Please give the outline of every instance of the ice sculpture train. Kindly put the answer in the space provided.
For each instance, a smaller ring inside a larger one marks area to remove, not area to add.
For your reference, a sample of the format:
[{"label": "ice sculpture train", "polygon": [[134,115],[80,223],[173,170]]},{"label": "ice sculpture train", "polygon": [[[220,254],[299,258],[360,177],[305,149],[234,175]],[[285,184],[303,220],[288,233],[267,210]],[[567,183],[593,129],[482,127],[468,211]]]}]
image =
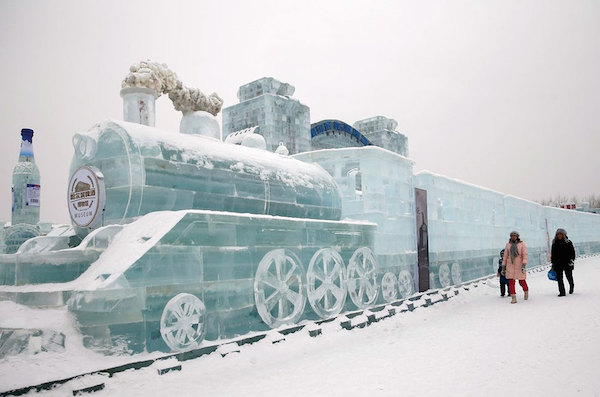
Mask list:
[{"label": "ice sculpture train", "polygon": [[[101,257],[77,281],[67,301],[90,345],[99,346],[126,345],[129,350],[179,350],[196,347],[204,338],[217,339],[296,322],[303,318],[327,318],[338,314],[345,308],[348,291],[352,307],[367,307],[377,300],[376,261],[372,251],[375,225],[364,222],[341,221],[341,196],[332,177],[319,166],[261,150],[228,144],[208,137],[168,133],[140,124],[111,121],[98,124],[87,133],[74,136],[75,152],[70,185],[70,210],[75,224],[83,234],[104,224],[126,224],[142,216],[139,220],[125,226],[118,237],[133,255],[117,256],[118,244],[111,244]],[[104,201],[104,214],[97,213],[98,201]],[[179,212],[156,212],[160,210],[184,210]]]},{"label": "ice sculpture train", "polygon": [[[135,65],[123,83],[124,121],[104,121],[73,137],[74,152],[67,195],[72,225],[26,241],[15,254],[0,254],[0,299],[37,307],[69,307],[86,346],[109,354],[148,351],[180,351],[196,348],[205,340],[224,339],[307,320],[327,319],[354,308],[369,308],[413,295],[417,282],[421,291],[458,284],[491,274],[508,232],[516,227],[526,235],[530,251],[530,267],[546,263],[549,230],[558,225],[574,232],[577,251],[586,254],[600,252],[600,216],[547,207],[425,171],[414,174],[412,161],[398,153],[372,145],[297,152],[293,157],[219,141],[220,133],[215,117],[223,103],[215,93],[207,97],[198,90],[186,88],[165,65],[146,62]],[[294,89],[269,77],[245,86],[243,98],[253,105],[260,102],[257,92],[272,96],[261,111],[286,99],[294,110],[298,104],[288,98]],[[166,92],[183,114],[180,133],[161,131],[153,127],[155,98]],[[256,126],[237,132],[235,138],[243,143],[248,133],[257,138]],[[300,110],[295,121],[308,123],[308,108]],[[238,114],[245,116],[254,109],[244,104]]]},{"label": "ice sculpture train", "polygon": [[75,152],[71,167],[71,175],[78,168],[85,165],[99,169],[104,176],[106,199],[104,217],[104,223],[124,223],[151,212],[161,210],[202,209],[317,219],[338,220],[341,215],[341,197],[331,176],[318,166],[265,151],[260,151],[236,145],[229,145],[217,140],[199,136],[163,132],[153,128],[126,122],[111,121],[99,124],[91,129],[87,134],[76,134],[73,139]]}]

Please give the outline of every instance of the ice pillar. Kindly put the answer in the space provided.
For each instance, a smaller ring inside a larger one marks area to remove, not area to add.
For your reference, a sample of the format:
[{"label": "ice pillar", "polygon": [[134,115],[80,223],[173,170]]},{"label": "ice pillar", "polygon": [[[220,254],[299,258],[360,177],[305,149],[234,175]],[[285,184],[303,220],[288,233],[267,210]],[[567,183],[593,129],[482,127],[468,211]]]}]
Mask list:
[{"label": "ice pillar", "polygon": [[123,99],[123,117],[125,121],[137,123],[152,127],[155,126],[155,103],[156,99],[159,95],[152,89],[144,87],[129,87],[121,89],[120,95]]}]

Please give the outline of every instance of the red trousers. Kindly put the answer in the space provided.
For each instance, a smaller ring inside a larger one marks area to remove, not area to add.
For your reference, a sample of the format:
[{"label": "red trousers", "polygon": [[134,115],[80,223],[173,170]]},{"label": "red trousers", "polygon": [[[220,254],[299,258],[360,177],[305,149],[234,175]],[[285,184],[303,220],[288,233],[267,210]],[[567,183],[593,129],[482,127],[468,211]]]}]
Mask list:
[{"label": "red trousers", "polygon": [[[510,279],[508,280],[509,288],[509,292],[511,295],[515,295],[516,294],[515,285],[515,279]],[[528,286],[526,282],[526,280],[519,280],[519,283],[523,289],[523,291],[528,291]]]}]

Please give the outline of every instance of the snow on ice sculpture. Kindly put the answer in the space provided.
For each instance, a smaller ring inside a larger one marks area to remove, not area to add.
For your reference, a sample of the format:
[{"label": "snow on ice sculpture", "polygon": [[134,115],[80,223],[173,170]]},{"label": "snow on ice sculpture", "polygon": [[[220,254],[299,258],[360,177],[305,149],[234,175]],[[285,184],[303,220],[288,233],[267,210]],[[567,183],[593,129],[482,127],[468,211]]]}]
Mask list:
[{"label": "snow on ice sculpture", "polygon": [[281,141],[275,151],[275,153],[285,156],[289,155],[289,151],[282,141]]},{"label": "snow on ice sculpture", "polygon": [[221,138],[220,128],[216,117],[209,113],[204,111],[196,111],[194,112],[190,112],[184,113],[180,123],[180,133],[189,134],[201,135],[217,139]]},{"label": "snow on ice sculpture", "polygon": [[[209,340],[228,338],[286,324],[294,324],[303,319],[326,317],[347,307],[340,273],[346,263],[371,269],[375,265],[369,249],[373,245],[375,225],[363,222],[318,220],[197,210],[153,212],[124,227],[119,237],[93,265],[78,280],[69,300],[69,309],[74,315],[88,345],[113,354],[116,346],[127,346],[127,351],[152,350],[185,350],[199,345],[204,337]],[[306,311],[307,290],[316,293],[329,292],[329,301],[313,299],[317,309]],[[316,281],[307,287],[308,279],[315,280],[310,273],[321,275],[318,269],[323,267],[334,285],[324,287]],[[191,294],[200,301],[195,303],[173,298],[182,294]],[[185,318],[180,323],[176,313],[186,313]],[[307,262],[311,270],[307,276],[304,266]],[[375,280],[365,276],[365,285]]]},{"label": "snow on ice sculpture", "polygon": [[[82,240],[77,247],[69,248],[71,234],[56,236],[40,236],[27,240],[19,249],[18,254],[6,255],[0,255],[0,285],[15,286],[30,284],[55,283],[63,283],[72,281],[86,271],[89,267],[111,243],[118,232],[123,228],[119,225],[109,225],[93,231]],[[57,301],[64,305],[63,293],[51,293],[42,289],[38,292],[31,291],[18,298],[23,301],[36,302],[40,305],[45,306],[41,300],[51,295],[59,296]]]},{"label": "snow on ice sculpture", "polygon": [[444,263],[445,264],[440,265],[438,272],[439,279],[440,285],[443,288],[448,287],[451,283],[451,273],[448,264]]},{"label": "snow on ice sculpture", "polygon": [[249,134],[244,136],[241,142],[242,147],[243,146],[250,147],[263,150],[266,150],[266,142],[263,136],[259,134],[253,133],[255,134]]},{"label": "snow on ice sculpture", "polygon": [[271,153],[235,145],[228,145],[208,137],[166,133],[153,128],[126,122],[111,121],[98,124],[85,134],[76,134],[73,140],[75,152],[71,167],[71,175],[82,166],[97,168],[104,176],[106,202],[103,218],[104,223],[126,223],[142,215],[158,210],[202,209],[321,219],[339,219],[341,212],[341,198],[334,181],[321,167]]},{"label": "snow on ice sculpture", "polygon": [[407,270],[403,270],[399,272],[398,279],[398,287],[399,293],[402,298],[406,298],[410,296],[415,293],[414,282],[411,273]]}]

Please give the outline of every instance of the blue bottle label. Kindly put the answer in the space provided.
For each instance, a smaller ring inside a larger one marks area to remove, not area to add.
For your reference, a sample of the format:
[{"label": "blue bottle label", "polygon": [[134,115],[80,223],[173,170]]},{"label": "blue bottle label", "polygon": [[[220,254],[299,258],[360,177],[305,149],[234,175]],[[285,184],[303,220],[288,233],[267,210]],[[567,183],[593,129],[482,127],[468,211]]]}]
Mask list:
[{"label": "blue bottle label", "polygon": [[40,205],[40,185],[38,184],[27,184],[26,202],[26,206],[35,206],[39,207]]}]

